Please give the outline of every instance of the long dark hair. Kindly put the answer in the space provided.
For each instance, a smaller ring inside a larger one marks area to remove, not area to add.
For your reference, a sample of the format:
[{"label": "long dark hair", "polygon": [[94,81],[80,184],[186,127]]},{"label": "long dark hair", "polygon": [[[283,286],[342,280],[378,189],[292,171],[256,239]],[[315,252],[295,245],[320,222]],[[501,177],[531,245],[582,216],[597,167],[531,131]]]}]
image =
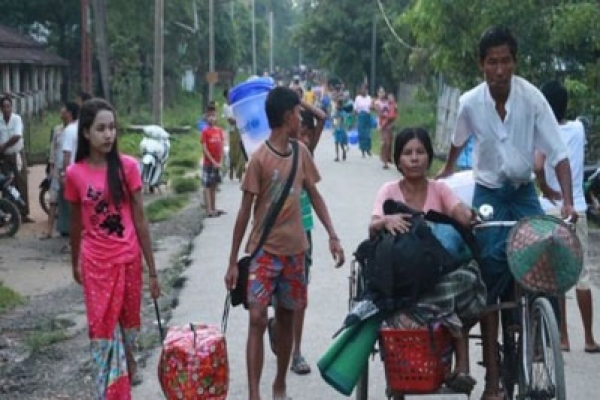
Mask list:
[{"label": "long dark hair", "polygon": [[[85,137],[85,132],[90,131],[96,117],[99,112],[104,110],[112,112],[115,118],[116,124],[116,113],[112,105],[105,100],[98,98],[92,98],[84,102],[80,110],[78,128],[78,143],[75,161],[78,162],[84,160],[90,156],[90,143],[89,139]],[[127,185],[124,176],[125,176],[119,153],[116,138],[113,146],[106,156],[107,164],[107,174],[106,178],[110,196],[114,205],[119,205],[127,196]]]}]

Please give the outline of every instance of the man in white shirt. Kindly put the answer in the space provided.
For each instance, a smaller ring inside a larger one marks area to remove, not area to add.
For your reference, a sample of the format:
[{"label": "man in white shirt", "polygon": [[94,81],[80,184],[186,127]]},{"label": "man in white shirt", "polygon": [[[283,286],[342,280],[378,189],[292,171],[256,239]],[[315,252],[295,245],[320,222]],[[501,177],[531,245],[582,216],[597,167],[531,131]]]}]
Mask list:
[{"label": "man in white shirt", "polygon": [[357,127],[359,139],[359,147],[364,158],[366,154],[371,156],[372,139],[371,136],[372,125],[371,112],[373,108],[373,103],[372,98],[368,95],[366,83],[360,87],[359,92],[354,101],[354,111],[357,116]]},{"label": "man in white shirt", "polygon": [[20,116],[12,112],[12,99],[9,97],[1,97],[0,104],[2,112],[2,118],[0,118],[0,155],[3,160],[3,164],[2,168],[4,173],[13,173],[15,180],[15,185],[20,194],[25,206],[20,208],[22,222],[34,222],[29,217],[28,189],[27,168],[26,159],[23,150],[24,146],[23,137],[23,124]]},{"label": "man in white shirt", "polygon": [[56,227],[62,236],[67,236],[69,231],[69,209],[68,202],[63,198],[64,182],[65,173],[69,165],[74,164],[76,155],[78,139],[78,127],[79,105],[74,102],[67,102],[64,106],[66,111],[64,118],[65,128],[62,135],[62,166],[56,166],[60,169],[59,174],[61,185],[61,189],[59,193],[58,208],[59,219]]},{"label": "man in white shirt", "polygon": [[[593,306],[590,279],[588,245],[588,227],[586,213],[587,206],[584,193],[583,180],[584,168],[585,132],[583,124],[579,121],[567,121],[565,117],[568,101],[568,94],[566,89],[560,82],[552,81],[542,86],[541,90],[548,101],[560,126],[561,137],[568,149],[572,175],[573,187],[574,206],[579,215],[579,219],[576,225],[576,233],[582,245],[584,257],[584,265],[576,287],[576,296],[584,328],[585,344],[584,351],[588,353],[600,353],[600,346],[595,342],[592,325]],[[560,216],[561,195],[558,181],[554,172],[543,153],[537,152],[535,167],[537,181],[543,196],[540,200],[543,208],[550,214],[556,216]],[[566,319],[565,296],[560,296],[561,310],[561,340],[563,350],[570,351],[570,346]]]},{"label": "man in white shirt", "polygon": [[[518,220],[526,216],[543,214],[532,182],[535,150],[541,150],[556,173],[564,200],[561,211],[562,217],[572,217],[575,222],[578,217],[573,205],[571,174],[566,146],[560,139],[558,125],[550,107],[540,91],[523,78],[513,75],[516,65],[517,42],[508,29],[500,27],[492,27],[484,32],[479,43],[479,65],[483,72],[485,81],[461,96],[456,125],[448,158],[438,177],[447,177],[453,173],[455,164],[462,148],[471,135],[475,136],[473,170],[476,183],[472,204],[476,207],[486,204],[494,206],[494,218],[500,220]],[[487,228],[478,235],[481,247],[481,267],[482,277],[488,289],[488,304],[511,298],[514,282],[508,269],[505,248],[509,228]],[[487,371],[483,400],[499,400],[504,398],[499,381],[499,368],[497,344],[499,313],[487,313],[481,319],[484,359]]]}]

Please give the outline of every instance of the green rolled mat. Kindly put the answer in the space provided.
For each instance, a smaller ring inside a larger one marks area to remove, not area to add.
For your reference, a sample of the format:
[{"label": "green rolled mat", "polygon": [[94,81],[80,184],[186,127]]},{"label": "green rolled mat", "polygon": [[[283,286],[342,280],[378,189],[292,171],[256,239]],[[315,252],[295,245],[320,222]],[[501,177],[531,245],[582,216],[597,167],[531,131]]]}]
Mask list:
[{"label": "green rolled mat", "polygon": [[375,316],[345,329],[334,341],[326,352],[317,363],[321,375],[327,383],[339,392],[347,396],[350,396],[360,376],[367,365],[368,359],[374,347],[382,320],[379,316]]}]

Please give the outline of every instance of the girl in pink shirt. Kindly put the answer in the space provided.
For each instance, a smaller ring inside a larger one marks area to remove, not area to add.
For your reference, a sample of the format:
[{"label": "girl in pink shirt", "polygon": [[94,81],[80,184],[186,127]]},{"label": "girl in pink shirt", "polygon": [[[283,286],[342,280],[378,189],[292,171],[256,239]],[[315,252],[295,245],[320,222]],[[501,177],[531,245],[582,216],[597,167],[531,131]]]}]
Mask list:
[{"label": "girl in pink shirt", "polygon": [[137,163],[133,158],[119,154],[117,147],[115,113],[111,105],[102,99],[90,99],[83,104],[80,113],[78,132],[78,144],[75,163],[67,169],[64,194],[71,207],[71,219],[70,234],[73,274],[75,281],[83,286],[92,356],[95,369],[95,398],[124,400],[131,399],[131,381],[136,371],[132,350],[140,325],[141,290],[142,286],[142,252],[149,268],[151,296],[155,299],[160,295],[160,288],[157,278],[148,225],[144,216],[141,189],[142,185]]}]

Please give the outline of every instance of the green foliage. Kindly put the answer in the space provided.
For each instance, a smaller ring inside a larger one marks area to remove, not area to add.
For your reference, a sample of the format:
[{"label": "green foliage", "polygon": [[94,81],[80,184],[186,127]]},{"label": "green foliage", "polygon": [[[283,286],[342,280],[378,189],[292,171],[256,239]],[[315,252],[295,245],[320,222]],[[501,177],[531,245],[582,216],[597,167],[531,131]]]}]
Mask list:
[{"label": "green foliage", "polygon": [[178,167],[186,169],[193,169],[197,167],[198,163],[198,158],[196,157],[179,157],[171,159],[168,163],[168,167]]},{"label": "green foliage", "polygon": [[24,303],[24,299],[16,292],[4,285],[2,281],[0,281],[0,314],[16,306],[20,305]]},{"label": "green foliage", "polygon": [[33,333],[26,337],[25,341],[28,346],[34,352],[58,342],[68,339],[67,333],[65,329],[57,329],[59,330],[42,331],[38,331]]},{"label": "green foliage", "polygon": [[187,194],[178,194],[160,198],[145,206],[145,213],[149,222],[159,222],[167,219],[181,210],[187,205],[189,199]]},{"label": "green foliage", "polygon": [[518,73],[537,85],[551,79],[566,79],[572,96],[571,108],[579,110],[576,114],[587,113],[598,114],[600,99],[597,94],[600,89],[600,32],[593,28],[600,19],[600,4],[596,1],[551,0],[544,2],[532,0],[483,1],[461,0],[445,1],[431,0],[415,0],[400,19],[409,26],[419,46],[423,48],[434,71],[443,74],[444,78],[453,85],[466,89],[479,81],[481,75],[478,69],[479,56],[477,46],[481,33],[490,25],[505,25],[511,29],[519,42],[518,61]]},{"label": "green foliage", "polygon": [[334,74],[340,76],[351,85],[360,85],[370,69],[371,37],[372,19],[375,10],[374,4],[355,0],[339,0],[335,2],[323,1],[315,2],[312,7],[306,7],[304,21],[297,31],[293,41],[309,56],[318,61],[321,65],[326,66]]},{"label": "green foliage", "polygon": [[194,192],[198,190],[200,186],[199,180],[197,178],[185,177],[176,177],[171,181],[170,185],[174,192],[178,194],[185,193]]},{"label": "green foliage", "polygon": [[407,104],[399,109],[399,116],[394,125],[395,131],[399,132],[401,130],[407,127],[422,127],[426,129],[432,137],[435,133],[436,117],[435,102],[421,101],[414,101]]},{"label": "green foliage", "polygon": [[124,134],[121,134],[119,138],[119,151],[122,153],[127,154],[136,158],[140,156],[139,144],[142,139],[143,135],[140,133],[128,133]]}]

